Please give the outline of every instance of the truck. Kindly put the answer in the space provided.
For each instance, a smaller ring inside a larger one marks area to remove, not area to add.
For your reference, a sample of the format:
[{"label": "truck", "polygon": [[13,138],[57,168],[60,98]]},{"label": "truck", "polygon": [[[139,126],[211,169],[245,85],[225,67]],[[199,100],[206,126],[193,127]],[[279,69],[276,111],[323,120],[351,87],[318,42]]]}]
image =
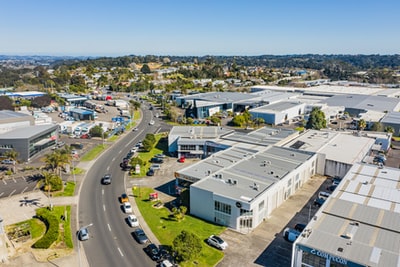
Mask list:
[{"label": "truck", "polygon": [[76,128],[81,124],[83,123],[81,122],[73,122],[72,124],[68,125],[67,126],[67,133],[70,134],[74,134]]},{"label": "truck", "polygon": [[81,135],[89,134],[90,130],[96,125],[93,123],[88,123],[84,125],[81,130]]},{"label": "truck", "polygon": [[130,112],[127,110],[120,110],[120,116],[125,117],[130,117]]},{"label": "truck", "polygon": [[75,129],[73,133],[75,136],[81,136],[82,134],[82,130],[86,125],[88,123],[82,123],[78,125]]},{"label": "truck", "polygon": [[127,101],[123,100],[114,100],[114,106],[119,108],[120,110],[129,109],[129,103]]}]

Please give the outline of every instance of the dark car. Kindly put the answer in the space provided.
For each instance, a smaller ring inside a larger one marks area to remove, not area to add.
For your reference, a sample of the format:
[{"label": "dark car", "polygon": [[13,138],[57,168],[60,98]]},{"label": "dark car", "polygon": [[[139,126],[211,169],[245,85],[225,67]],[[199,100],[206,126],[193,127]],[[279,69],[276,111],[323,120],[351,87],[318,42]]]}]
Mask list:
[{"label": "dark car", "polygon": [[132,232],[132,234],[136,241],[141,244],[144,244],[148,242],[148,239],[146,235],[142,229],[140,228],[138,228],[133,231],[135,232]]},{"label": "dark car", "polygon": [[305,229],[306,225],[304,224],[299,223],[295,225],[294,229],[297,231],[301,232]]},{"label": "dark car", "polygon": [[329,186],[328,185],[327,190],[332,192],[336,189],[337,185],[333,184]]},{"label": "dark car", "polygon": [[148,176],[154,176],[155,172],[153,169],[149,169],[149,171],[145,174]]},{"label": "dark car", "polygon": [[150,244],[144,248],[144,250],[153,261],[159,261],[160,259],[160,251],[158,247],[154,244],[152,243]]},{"label": "dark car", "polygon": [[107,185],[111,184],[111,174],[105,174],[102,178],[102,184]]},{"label": "dark car", "polygon": [[314,203],[314,206],[320,207],[324,204],[325,200],[326,199],[321,198],[317,198],[316,200],[315,198],[313,205]]},{"label": "dark car", "polygon": [[162,158],[157,157],[153,157],[150,161],[153,163],[163,163],[164,162]]}]

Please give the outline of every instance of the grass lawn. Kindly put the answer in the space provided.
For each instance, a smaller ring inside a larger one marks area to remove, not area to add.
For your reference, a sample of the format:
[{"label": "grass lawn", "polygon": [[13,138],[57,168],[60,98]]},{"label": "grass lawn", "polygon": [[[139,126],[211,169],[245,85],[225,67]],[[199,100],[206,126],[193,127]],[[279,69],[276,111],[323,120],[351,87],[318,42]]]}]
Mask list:
[{"label": "grass lawn", "polygon": [[149,169],[152,163],[149,162],[150,159],[154,157],[154,155],[162,153],[164,153],[164,151],[168,151],[167,144],[166,142],[161,142],[160,140],[167,135],[165,133],[155,134],[156,143],[155,147],[149,152],[139,152],[138,157],[140,157],[145,164],[144,166],[141,166],[140,174],[137,174],[131,173],[131,177],[141,177],[146,176],[146,173]]},{"label": "grass lawn", "polygon": [[107,145],[105,143],[104,148],[102,144],[101,144],[99,145],[98,145],[89,151],[81,157],[81,161],[89,161],[93,160],[100,154],[101,154],[104,149],[106,149]]},{"label": "grass lawn", "polygon": [[[215,266],[224,256],[223,252],[209,246],[204,241],[212,234],[219,234],[226,229],[225,227],[212,224],[189,215],[185,215],[184,219],[179,222],[174,219],[169,217],[170,213],[168,209],[164,207],[158,209],[153,207],[154,202],[149,202],[148,197],[149,193],[153,192],[154,190],[150,188],[137,188],[132,190],[135,197],[135,200],[140,211],[145,220],[162,245],[171,246],[174,238],[183,230],[196,234],[202,241],[202,249],[200,257],[190,262],[183,262],[179,265],[184,267],[189,266]],[[139,189],[140,191],[140,198],[139,195]]]},{"label": "grass lawn", "polygon": [[[63,231],[60,231],[59,238],[58,236],[57,242],[64,242],[67,247],[69,248],[73,248],[72,234],[70,224],[71,224],[70,220],[71,214],[71,206],[55,206],[52,211],[53,215],[58,219],[60,224],[62,224],[62,227]],[[61,216],[65,216],[65,220],[61,220]]]},{"label": "grass lawn", "polygon": [[73,196],[74,194],[75,187],[75,183],[70,181],[69,181],[64,188],[65,189],[61,192],[57,192],[53,193],[54,198],[55,197],[64,196]]}]

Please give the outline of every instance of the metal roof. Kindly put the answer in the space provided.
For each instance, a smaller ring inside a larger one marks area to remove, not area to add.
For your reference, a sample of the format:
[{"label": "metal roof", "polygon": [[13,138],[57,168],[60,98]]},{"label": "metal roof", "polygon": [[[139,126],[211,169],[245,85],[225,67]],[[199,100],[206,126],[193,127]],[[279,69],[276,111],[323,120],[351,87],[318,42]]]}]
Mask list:
[{"label": "metal roof", "polygon": [[260,151],[241,148],[233,147],[219,152],[189,167],[177,172],[181,177],[189,177],[199,181],[190,186],[214,192],[214,194],[224,196],[228,198],[250,202],[260,194],[282,179],[289,173],[294,170],[315,154],[302,151],[297,151],[292,149],[279,147],[261,147]]},{"label": "metal roof", "polygon": [[400,186],[400,170],[393,168],[380,168],[375,165],[356,163],[348,172],[334,192],[317,213],[312,221],[306,226],[306,234],[299,237],[296,243],[322,251],[358,263],[368,266],[397,266],[400,261],[399,253],[400,249],[400,196],[399,192]]},{"label": "metal roof", "polygon": [[26,117],[30,117],[30,115],[22,113],[9,110],[0,110],[0,121],[6,119],[15,118]]},{"label": "metal roof", "polygon": [[32,137],[43,132],[47,130],[52,129],[56,130],[59,126],[56,124],[51,124],[49,125],[38,125],[23,127],[21,128],[17,128],[8,132],[1,134],[0,135],[0,139],[24,139]]}]

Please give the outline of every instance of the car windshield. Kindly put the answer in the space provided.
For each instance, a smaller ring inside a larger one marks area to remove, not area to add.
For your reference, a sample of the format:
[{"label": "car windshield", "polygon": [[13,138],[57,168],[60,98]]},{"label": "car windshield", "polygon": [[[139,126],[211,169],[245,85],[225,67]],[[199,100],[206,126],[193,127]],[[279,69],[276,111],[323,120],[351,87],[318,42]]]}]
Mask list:
[{"label": "car windshield", "polygon": [[225,243],[224,242],[220,237],[216,236],[214,236],[214,238],[217,242],[221,244],[221,243]]}]

